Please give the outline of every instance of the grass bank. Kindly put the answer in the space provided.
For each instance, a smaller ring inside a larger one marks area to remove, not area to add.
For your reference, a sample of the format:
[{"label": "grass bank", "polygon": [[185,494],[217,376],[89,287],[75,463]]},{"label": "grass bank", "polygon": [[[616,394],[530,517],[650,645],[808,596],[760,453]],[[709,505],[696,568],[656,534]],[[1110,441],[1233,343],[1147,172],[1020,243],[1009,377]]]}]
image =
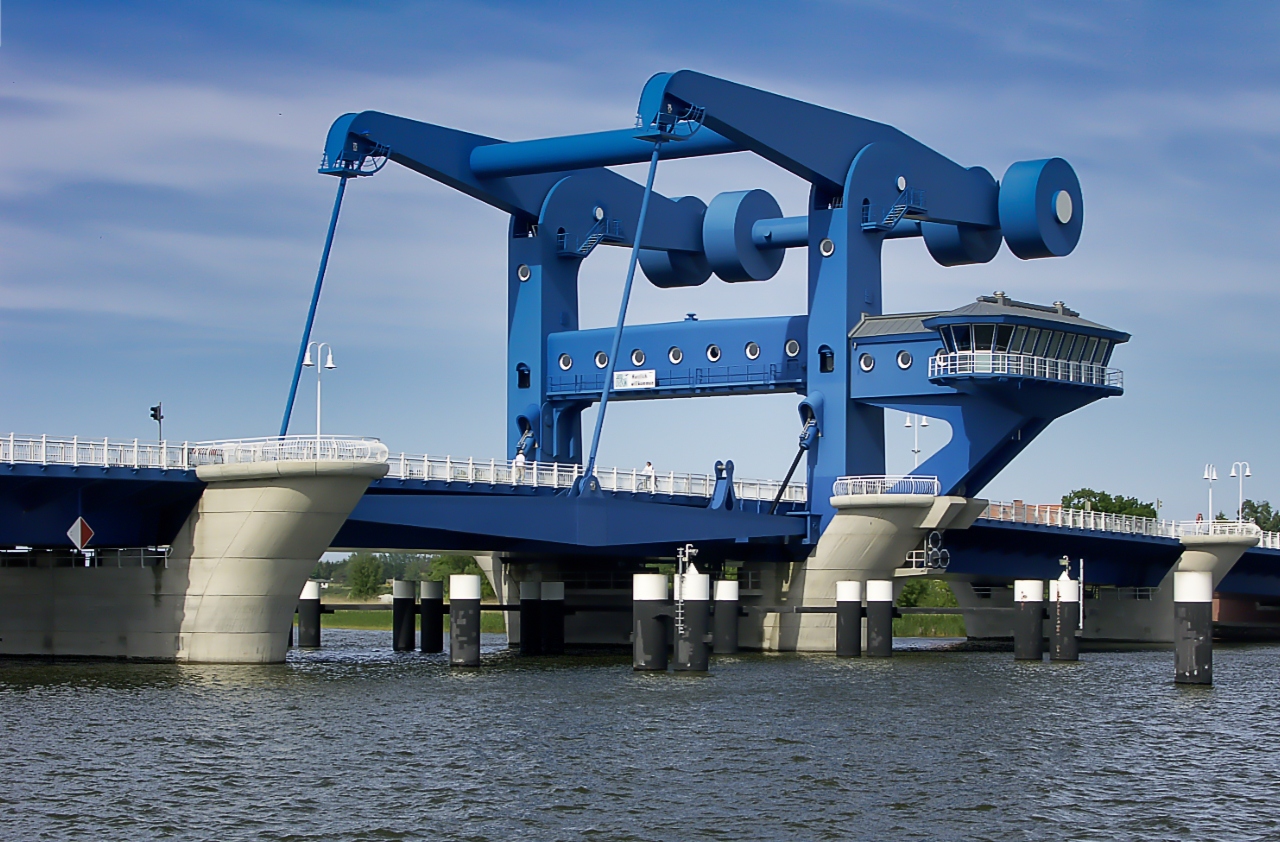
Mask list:
[{"label": "grass bank", "polygon": [[936,615],[912,614],[893,620],[893,634],[898,637],[966,637],[966,632],[963,617],[959,615]]}]

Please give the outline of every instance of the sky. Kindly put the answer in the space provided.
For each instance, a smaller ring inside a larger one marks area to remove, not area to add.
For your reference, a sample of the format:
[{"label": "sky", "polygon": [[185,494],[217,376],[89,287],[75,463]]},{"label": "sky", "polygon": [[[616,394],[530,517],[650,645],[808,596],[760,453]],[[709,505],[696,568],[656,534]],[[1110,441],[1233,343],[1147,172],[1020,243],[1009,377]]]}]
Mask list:
[{"label": "sky", "polygon": [[[1061,299],[1086,318],[1132,333],[1111,364],[1124,370],[1126,391],[1056,421],[983,492],[993,499],[1053,502],[1084,485],[1162,502],[1162,516],[1189,518],[1206,509],[1204,464],[1216,463],[1215,509],[1234,511],[1239,487],[1228,475],[1235,460],[1251,463],[1244,496],[1280,501],[1280,439],[1277,435],[1280,291],[1280,15],[1280,7],[1259,3],[800,2],[500,3],[5,2],[0,9],[0,123],[8,152],[0,158],[0,433],[155,438],[147,407],[164,401],[166,439],[191,441],[276,433],[337,182],[315,173],[328,125],[346,111],[377,110],[509,140],[631,127],[643,82],[655,72],[693,69],[894,125],[960,163],[1000,174],[1016,160],[1063,156],[1081,179],[1086,217],[1080,246],[1066,259],[1021,261],[1005,249],[989,265],[942,268],[915,239],[885,244],[885,312],[954,308],[997,290],[1041,304]],[[348,189],[313,337],[333,344],[338,369],[324,375],[324,431],[380,437],[394,451],[501,459],[504,449],[506,215],[394,164]],[[734,459],[739,477],[781,478],[796,450],[796,395],[614,403],[601,440],[600,465],[709,473],[716,459]],[[772,281],[664,291],[638,280],[627,323],[803,313],[804,255],[792,252]],[[789,215],[803,212],[806,184],[756,157],[741,154],[663,164],[655,188],[671,197],[767,188]],[[600,248],[585,262],[580,281],[583,327],[613,325],[627,265],[625,250]],[[900,414],[887,419],[890,472],[910,470],[912,440]],[[314,378],[301,384],[293,432],[314,431]],[[945,424],[922,430],[924,456],[946,442]]]}]

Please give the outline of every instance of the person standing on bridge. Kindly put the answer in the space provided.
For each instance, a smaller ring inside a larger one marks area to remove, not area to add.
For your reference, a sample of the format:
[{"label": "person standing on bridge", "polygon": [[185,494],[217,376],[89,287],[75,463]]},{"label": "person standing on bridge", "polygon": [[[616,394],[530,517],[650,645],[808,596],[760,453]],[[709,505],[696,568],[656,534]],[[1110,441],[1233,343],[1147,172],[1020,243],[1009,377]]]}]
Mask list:
[{"label": "person standing on bridge", "polygon": [[655,481],[655,471],[651,461],[647,461],[641,473],[641,478],[640,490],[645,490],[652,494],[656,492]]},{"label": "person standing on bridge", "polygon": [[519,450],[513,462],[513,486],[520,483],[524,480],[526,459],[522,450]]}]

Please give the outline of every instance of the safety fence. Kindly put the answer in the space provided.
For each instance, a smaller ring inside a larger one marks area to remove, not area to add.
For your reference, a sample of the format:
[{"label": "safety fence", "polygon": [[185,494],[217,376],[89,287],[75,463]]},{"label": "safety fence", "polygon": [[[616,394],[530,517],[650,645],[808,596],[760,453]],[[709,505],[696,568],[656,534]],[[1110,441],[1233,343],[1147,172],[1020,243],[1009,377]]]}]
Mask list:
[{"label": "safety fence", "polygon": [[1121,370],[1094,364],[1025,355],[981,352],[939,353],[928,360],[928,376],[932,378],[963,375],[1006,375],[1118,388],[1123,388],[1123,374]]},{"label": "safety fence", "polygon": [[150,468],[188,470],[204,465],[286,461],[336,460],[379,463],[387,460],[387,447],[376,439],[338,436],[295,436],[172,443],[168,442],[112,441],[108,438],[97,439],[24,436],[11,433],[0,438],[0,463],[98,467]]},{"label": "safety fence", "polygon": [[898,475],[861,475],[841,477],[834,482],[832,492],[833,496],[852,496],[878,494],[916,494],[937,496],[940,492],[940,483],[937,476]]},{"label": "safety fence", "polygon": [[1011,503],[992,501],[979,518],[1003,522],[1024,523],[1045,526],[1158,537],[1177,538],[1199,535],[1258,537],[1260,546],[1280,550],[1280,533],[1263,531],[1252,521],[1222,520],[1178,521],[1067,508],[1056,505],[1029,505],[1016,501]]}]

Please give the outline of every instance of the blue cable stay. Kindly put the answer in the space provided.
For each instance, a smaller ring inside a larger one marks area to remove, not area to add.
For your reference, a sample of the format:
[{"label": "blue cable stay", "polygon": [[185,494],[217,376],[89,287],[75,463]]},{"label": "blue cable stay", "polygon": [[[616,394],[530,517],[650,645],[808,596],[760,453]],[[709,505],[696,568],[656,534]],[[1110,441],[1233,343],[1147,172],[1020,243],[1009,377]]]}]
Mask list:
[{"label": "blue cable stay", "polygon": [[287,433],[307,346],[308,346],[338,219],[348,177],[340,175],[338,188],[319,267],[301,341],[279,434],[283,438]]},{"label": "blue cable stay", "polygon": [[599,409],[596,419],[588,461],[582,477],[571,491],[571,496],[580,496],[585,490],[596,491],[599,485],[594,478],[594,471],[601,435],[621,342],[621,337],[638,260],[646,218],[662,144],[662,139],[655,139],[642,200],[617,322],[606,367]]}]

